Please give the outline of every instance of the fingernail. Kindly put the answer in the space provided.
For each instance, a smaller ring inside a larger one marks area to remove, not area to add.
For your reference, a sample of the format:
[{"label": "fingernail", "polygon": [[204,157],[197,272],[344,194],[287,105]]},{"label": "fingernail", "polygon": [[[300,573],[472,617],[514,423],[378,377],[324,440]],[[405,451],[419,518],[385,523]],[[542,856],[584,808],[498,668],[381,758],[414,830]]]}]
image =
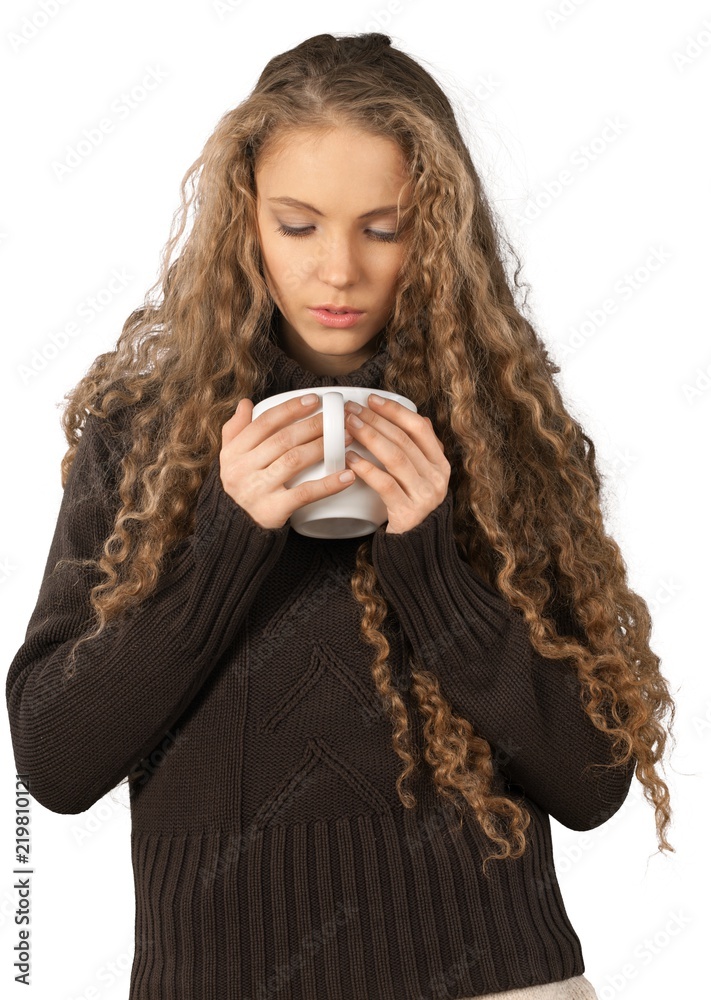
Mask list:
[{"label": "fingernail", "polygon": [[346,456],[347,460],[355,463],[359,461],[361,457],[360,455],[353,451],[347,451]]},{"label": "fingernail", "polygon": [[370,394],[369,398],[369,402],[371,402],[377,405],[382,405],[386,401],[381,397],[375,394]]},{"label": "fingernail", "polygon": [[301,397],[301,403],[306,406],[310,405],[316,402],[318,398],[317,394],[313,393],[309,393]]}]

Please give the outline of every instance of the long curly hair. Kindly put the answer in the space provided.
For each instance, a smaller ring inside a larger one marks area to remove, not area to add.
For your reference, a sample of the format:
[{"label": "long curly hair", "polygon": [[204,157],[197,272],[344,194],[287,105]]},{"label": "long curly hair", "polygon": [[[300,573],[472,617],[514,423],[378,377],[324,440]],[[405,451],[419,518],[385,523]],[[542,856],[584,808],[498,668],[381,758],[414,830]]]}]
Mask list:
[{"label": "long curly hair", "polygon": [[[446,95],[428,72],[382,33],[345,36],[319,34],[268,61],[251,95],[224,115],[180,183],[180,201],[162,257],[159,279],[125,322],[115,350],[99,355],[67,399],[61,422],[70,446],[61,463],[64,485],[87,413],[106,420],[121,407],[131,406],[129,436],[115,486],[120,502],[110,536],[92,564],[103,576],[90,592],[95,628],[76,640],[65,669],[72,675],[76,646],[99,635],[109,623],[151,596],[170,550],[193,531],[196,496],[210,464],[221,449],[221,430],[241,398],[264,390],[267,375],[258,354],[275,308],[262,269],[256,214],[255,164],[300,128],[325,131],[344,124],[396,141],[402,151],[412,192],[405,256],[386,333],[389,352],[382,388],[403,393],[431,420],[451,465],[454,533],[459,554],[526,617],[533,646],[543,656],[574,661],[586,712],[596,727],[609,734],[617,765],[636,757],[636,774],[654,808],[660,849],[675,850],[665,838],[671,815],[668,787],[654,769],[666,747],[665,713],[676,711],[657,656],[649,648],[651,621],[647,602],[627,587],[625,563],[617,544],[605,531],[594,444],[565,406],[554,377],[560,371],[519,304],[521,262],[492,211]],[[531,814],[496,786],[492,748],[444,699],[438,681],[414,653],[409,659],[412,695],[423,721],[424,755],[438,793],[462,810],[469,804],[486,835],[502,850],[486,860],[522,856]],[[388,663],[389,643],[381,628],[389,609],[371,562],[371,535],[359,545],[351,587],[363,610],[360,635],[374,648],[373,682],[392,725],[393,750],[406,764],[395,785],[404,807],[413,809],[416,798],[402,786],[416,767],[405,705]],[[192,208],[192,225],[174,259]]]}]

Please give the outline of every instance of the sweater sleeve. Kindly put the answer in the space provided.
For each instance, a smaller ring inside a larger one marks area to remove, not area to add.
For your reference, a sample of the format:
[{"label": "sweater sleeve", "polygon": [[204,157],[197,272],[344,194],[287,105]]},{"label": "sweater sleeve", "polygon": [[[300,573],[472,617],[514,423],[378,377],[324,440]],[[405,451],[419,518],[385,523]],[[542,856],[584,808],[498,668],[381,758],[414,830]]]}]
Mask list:
[{"label": "sweater sleeve", "polygon": [[613,761],[610,738],[594,726],[581,701],[581,688],[573,660],[552,660],[541,657],[532,645],[524,617],[460,557],[452,531],[453,497],[451,487],[442,503],[417,526],[402,533],[387,534],[382,524],[373,535],[372,559],[383,592],[398,614],[407,638],[426,668],[438,676],[442,692],[455,712],[468,720],[493,748],[495,761],[509,784],[517,784],[523,793],[570,830],[589,830],[604,823],[621,807],[628,793],[636,760],[614,768],[588,767],[592,764],[609,764]]},{"label": "sweater sleeve", "polygon": [[110,623],[101,635],[77,646],[75,675],[68,680],[61,674],[74,640],[93,624],[88,592],[101,577],[93,567],[90,571],[55,566],[59,559],[97,558],[111,530],[119,502],[112,456],[94,415],[89,415],[68,476],[36,604],[23,641],[10,666],[5,686],[16,772],[29,776],[30,792],[44,807],[59,813],[82,813],[112,788],[159,742],[196,695],[238,630],[264,581],[284,546],[290,525],[268,530],[259,524],[223,490],[218,456],[213,460],[197,496],[194,533],[181,542],[153,594],[124,621]]}]

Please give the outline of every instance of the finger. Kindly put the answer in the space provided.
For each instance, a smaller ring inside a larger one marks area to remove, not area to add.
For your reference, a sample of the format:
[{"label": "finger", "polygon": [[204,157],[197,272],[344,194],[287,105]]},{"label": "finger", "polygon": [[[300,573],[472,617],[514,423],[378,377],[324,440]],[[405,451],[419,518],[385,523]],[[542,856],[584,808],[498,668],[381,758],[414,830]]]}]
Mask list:
[{"label": "finger", "polygon": [[[358,415],[366,423],[402,447],[412,458],[413,464],[417,464],[416,458],[409,448],[407,442],[398,434],[398,430],[406,435],[421,452],[428,461],[437,465],[441,460],[444,447],[435,434],[433,425],[430,418],[414,412],[393,399],[385,398],[382,404],[372,403],[372,410],[366,407]],[[420,464],[417,469],[424,475],[424,468]],[[372,402],[372,394],[368,398],[368,405]]]},{"label": "finger", "polygon": [[222,438],[223,446],[231,441],[251,420],[253,405],[252,401],[247,397],[240,400],[233,414],[229,419],[222,427]]},{"label": "finger", "polygon": [[[346,455],[346,468],[350,469],[379,495],[389,510],[393,510],[408,503],[408,495],[392,475],[356,453],[347,450]],[[358,460],[353,459],[354,454]]]},{"label": "finger", "polygon": [[[358,416],[363,422],[362,427],[355,427],[350,419],[346,421],[346,426],[358,443],[368,450],[403,487],[413,486],[417,479],[429,477],[432,464],[417,444],[406,431],[382,417],[377,416],[364,408]],[[437,451],[438,461],[441,461],[441,453]]]},{"label": "finger", "polygon": [[314,403],[305,406],[299,396],[264,411],[253,418],[253,407],[250,413],[250,420],[243,426],[239,442],[236,447],[239,453],[253,452],[257,459],[257,468],[266,468],[286,452],[300,445],[323,435],[323,413],[311,413],[319,404],[318,396]]},{"label": "finger", "polygon": [[287,508],[289,518],[298,509],[309,503],[317,501],[340,491],[344,491],[356,482],[357,477],[352,475],[344,481],[341,477],[353,470],[341,469],[334,473],[322,478],[314,480],[308,480],[298,485],[285,490],[285,495],[289,501]]},{"label": "finger", "polygon": [[318,408],[320,400],[317,394],[315,401],[305,406],[302,400],[306,394],[293,398],[275,406],[268,407],[257,416],[253,418],[245,433],[245,443],[247,450],[251,450],[282,429],[302,420],[305,416],[312,415]]},{"label": "finger", "polygon": [[[269,439],[254,449],[252,462],[255,468],[263,470],[272,486],[283,485],[297,473],[316,464],[324,463],[323,414],[317,414],[281,431],[277,432]],[[344,434],[344,441],[347,446],[354,440],[349,432]],[[282,440],[282,436],[288,436],[289,440],[285,445]],[[315,423],[317,429],[315,435],[310,427]],[[319,499],[318,487],[312,499]],[[329,480],[330,487],[333,480]]]}]

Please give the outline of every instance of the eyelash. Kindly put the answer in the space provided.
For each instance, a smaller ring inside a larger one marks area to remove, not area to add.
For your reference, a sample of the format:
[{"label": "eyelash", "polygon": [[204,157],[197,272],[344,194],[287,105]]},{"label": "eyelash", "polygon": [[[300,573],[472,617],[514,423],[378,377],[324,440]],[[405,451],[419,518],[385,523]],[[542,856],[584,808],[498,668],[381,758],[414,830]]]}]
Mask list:
[{"label": "eyelash", "polygon": [[[281,225],[275,231],[285,236],[304,237],[308,234],[308,230],[314,227],[306,227],[302,229],[296,229]],[[398,233],[379,233],[374,230],[370,231],[374,234],[371,238],[377,241],[389,243],[397,242],[398,237]]]}]

